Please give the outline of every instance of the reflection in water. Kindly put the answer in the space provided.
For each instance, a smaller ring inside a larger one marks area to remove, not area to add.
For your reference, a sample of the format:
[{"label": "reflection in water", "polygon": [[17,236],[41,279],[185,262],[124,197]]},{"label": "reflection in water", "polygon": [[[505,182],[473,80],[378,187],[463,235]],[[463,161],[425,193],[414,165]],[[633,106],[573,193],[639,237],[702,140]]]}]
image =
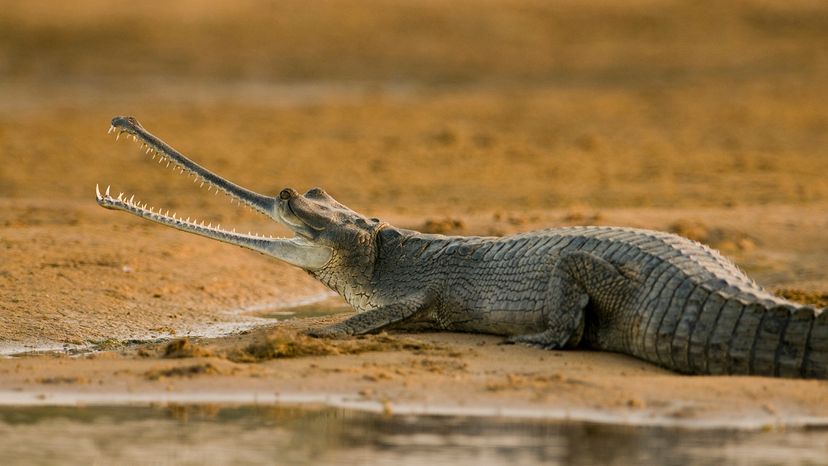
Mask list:
[{"label": "reflection in water", "polygon": [[712,431],[632,427],[506,419],[427,416],[388,416],[330,408],[265,407],[200,405],[157,407],[92,407],[80,408],[46,407],[0,408],[0,464],[256,464],[267,463],[294,464],[451,464],[455,465],[522,464],[539,463],[569,465],[608,464],[743,464],[747,465],[824,464],[828,458],[828,430],[806,430],[766,432]]},{"label": "reflection in water", "polygon": [[284,320],[296,318],[322,317],[335,314],[353,312],[352,308],[340,298],[335,299],[331,298],[321,302],[317,302],[309,304],[273,309],[263,309],[254,314],[257,317],[279,320]]}]

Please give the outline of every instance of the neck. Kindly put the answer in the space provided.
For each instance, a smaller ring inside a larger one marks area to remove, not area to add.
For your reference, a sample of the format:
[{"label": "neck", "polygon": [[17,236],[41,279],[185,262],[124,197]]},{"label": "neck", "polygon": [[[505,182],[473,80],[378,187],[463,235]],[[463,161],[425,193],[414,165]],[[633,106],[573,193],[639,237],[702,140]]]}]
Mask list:
[{"label": "neck", "polygon": [[350,250],[338,250],[330,262],[325,267],[309,273],[326,286],[340,295],[353,307],[358,311],[363,311],[376,307],[375,300],[376,291],[375,266],[381,254],[379,250],[383,247],[382,237],[387,229],[395,230],[393,228],[385,226],[373,236],[372,241],[367,241]]}]

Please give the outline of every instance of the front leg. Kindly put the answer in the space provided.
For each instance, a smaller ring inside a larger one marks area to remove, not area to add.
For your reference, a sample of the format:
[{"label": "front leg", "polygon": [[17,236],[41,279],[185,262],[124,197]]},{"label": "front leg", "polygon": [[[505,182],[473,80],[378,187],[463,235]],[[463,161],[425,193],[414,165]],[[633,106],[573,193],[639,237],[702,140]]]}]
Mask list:
[{"label": "front leg", "polygon": [[324,327],[308,329],[305,333],[310,336],[317,337],[338,337],[352,335],[358,335],[377,332],[391,325],[400,323],[433,305],[433,300],[430,293],[418,293],[388,305],[360,313],[342,322]]}]

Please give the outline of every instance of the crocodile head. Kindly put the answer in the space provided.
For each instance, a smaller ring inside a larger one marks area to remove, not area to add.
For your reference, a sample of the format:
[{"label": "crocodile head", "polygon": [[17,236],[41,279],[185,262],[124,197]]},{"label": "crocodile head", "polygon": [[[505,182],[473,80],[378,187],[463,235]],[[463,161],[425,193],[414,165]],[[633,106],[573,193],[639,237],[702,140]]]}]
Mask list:
[{"label": "crocodile head", "polygon": [[247,206],[286,226],[295,234],[290,238],[276,238],[251,233],[241,234],[208,224],[156,209],[123,194],[111,195],[109,186],[103,195],[96,185],[97,203],[105,208],[122,210],[146,219],[192,233],[255,250],[306,270],[314,274],[322,274],[334,267],[359,267],[363,274],[368,258],[373,261],[374,253],[366,251],[366,244],[373,250],[373,239],[382,225],[375,219],[368,219],[345,207],[319,188],[311,189],[303,195],[290,188],[283,189],[277,197],[265,196],[241,187],[198,165],[149,132],[134,117],[114,117],[109,132],[115,134],[116,139],[125,136],[140,144],[147,154],[177,171],[193,177],[193,181],[227,194],[231,200]]}]

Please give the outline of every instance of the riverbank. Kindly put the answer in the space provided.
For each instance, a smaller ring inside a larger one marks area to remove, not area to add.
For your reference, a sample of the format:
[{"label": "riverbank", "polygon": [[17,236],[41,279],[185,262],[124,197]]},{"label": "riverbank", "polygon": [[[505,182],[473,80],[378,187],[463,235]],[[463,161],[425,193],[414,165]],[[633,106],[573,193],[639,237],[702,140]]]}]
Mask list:
[{"label": "riverbank", "polygon": [[[150,225],[81,202],[53,204],[20,200],[5,200],[0,231],[6,250],[1,301],[0,338],[6,347],[53,350],[0,359],[0,404],[245,403],[309,403],[397,413],[534,417],[641,425],[744,428],[748,429],[824,425],[828,420],[828,382],[745,377],[691,377],[677,375],[624,355],[585,351],[544,351],[527,347],[499,345],[500,337],[449,333],[394,334],[337,340],[319,340],[300,336],[302,329],[348,316],[341,302],[305,274],[257,254]],[[821,266],[828,262],[828,252],[816,246],[828,225],[821,206],[744,208],[553,210],[508,214],[444,212],[445,218],[418,220],[417,216],[389,213],[384,219],[408,228],[446,228],[469,234],[501,234],[584,221],[672,230],[704,240],[726,251],[760,281],[819,305],[825,297],[817,290],[828,289]]]}]

